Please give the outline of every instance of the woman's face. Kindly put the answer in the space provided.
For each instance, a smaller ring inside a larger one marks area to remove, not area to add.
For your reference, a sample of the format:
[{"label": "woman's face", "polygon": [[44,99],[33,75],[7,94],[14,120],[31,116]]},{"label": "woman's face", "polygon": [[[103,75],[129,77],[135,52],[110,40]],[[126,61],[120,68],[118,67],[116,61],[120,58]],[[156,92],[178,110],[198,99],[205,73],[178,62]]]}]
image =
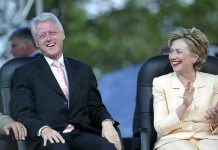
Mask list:
[{"label": "woman's face", "polygon": [[170,48],[169,59],[169,60],[174,71],[181,74],[186,73],[193,71],[195,71],[193,65],[197,60],[198,59],[198,55],[194,54],[190,52],[189,47],[186,42],[182,39],[174,40]]}]

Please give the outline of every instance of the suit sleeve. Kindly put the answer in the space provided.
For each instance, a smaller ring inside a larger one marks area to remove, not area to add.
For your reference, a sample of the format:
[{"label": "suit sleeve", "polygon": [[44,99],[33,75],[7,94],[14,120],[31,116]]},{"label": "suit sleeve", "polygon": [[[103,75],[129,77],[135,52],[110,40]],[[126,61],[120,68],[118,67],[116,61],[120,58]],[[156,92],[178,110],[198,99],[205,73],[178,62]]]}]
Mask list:
[{"label": "suit sleeve", "polygon": [[161,83],[160,78],[155,78],[153,81],[153,96],[154,100],[153,104],[154,112],[154,127],[158,134],[162,135],[166,135],[173,131],[173,130],[181,128],[181,122],[175,110],[169,113],[167,101],[164,88],[162,87],[163,83]]},{"label": "suit sleeve", "polygon": [[[213,106],[215,106],[218,102],[218,75],[216,75],[215,77],[215,81],[214,84],[215,82],[214,86],[213,97]],[[213,130],[211,126],[211,125],[210,123],[210,128],[212,132],[212,134],[218,134],[218,126]]]},{"label": "suit sleeve", "polygon": [[[92,124],[98,128],[101,128],[101,124],[103,120],[108,119],[109,119],[113,120],[110,114],[107,110],[105,106],[102,101],[100,93],[97,87],[97,82],[94,74],[90,66],[89,68],[89,91],[88,95],[89,101],[89,112],[90,110]],[[115,122],[115,124],[118,124],[118,122]]]},{"label": "suit sleeve", "polygon": [[13,118],[14,119],[22,123],[27,127],[28,131],[28,135],[32,136],[36,136],[38,131],[41,127],[45,125],[46,124],[43,124],[37,116],[37,114],[34,106],[34,90],[32,89],[32,85],[29,83],[31,82],[29,78],[28,80],[28,76],[26,72],[25,74],[25,70],[16,69],[12,80],[13,85],[10,103],[10,108],[11,114]]}]

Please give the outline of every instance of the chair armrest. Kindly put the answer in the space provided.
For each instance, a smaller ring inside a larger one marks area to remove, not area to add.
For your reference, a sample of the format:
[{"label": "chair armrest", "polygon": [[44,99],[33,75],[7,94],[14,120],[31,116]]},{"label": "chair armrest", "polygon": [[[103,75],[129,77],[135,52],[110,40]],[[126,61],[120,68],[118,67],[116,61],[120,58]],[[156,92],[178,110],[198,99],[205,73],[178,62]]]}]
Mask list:
[{"label": "chair armrest", "polygon": [[150,150],[150,135],[148,129],[144,128],[141,128],[140,130],[140,134],[141,146],[141,150]]},{"label": "chair armrest", "polygon": [[19,150],[26,150],[26,141],[24,140],[19,140],[17,141],[18,149]]},{"label": "chair armrest", "polygon": [[5,139],[5,136],[4,135],[0,135],[0,144],[1,150],[6,150],[7,142]]},{"label": "chair armrest", "polygon": [[17,140],[14,138],[14,134],[12,132],[12,134],[8,136],[6,135],[0,135],[0,146],[1,150],[6,150],[8,143],[9,141],[9,144],[16,144],[18,149],[19,150],[26,150],[26,141],[24,140]]}]

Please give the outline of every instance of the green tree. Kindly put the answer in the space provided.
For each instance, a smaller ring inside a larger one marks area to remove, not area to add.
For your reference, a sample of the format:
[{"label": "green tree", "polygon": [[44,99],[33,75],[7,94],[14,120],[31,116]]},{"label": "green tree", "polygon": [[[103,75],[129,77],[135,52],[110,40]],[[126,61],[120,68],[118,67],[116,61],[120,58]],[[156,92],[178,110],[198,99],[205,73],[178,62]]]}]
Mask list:
[{"label": "green tree", "polygon": [[152,1],[136,0],[129,0],[123,9],[119,10],[112,9],[110,12],[101,15],[96,18],[92,19],[87,18],[86,11],[79,6],[87,0],[73,0],[75,1],[68,0],[58,1],[46,0],[44,9],[48,11],[55,7],[60,10],[60,18],[63,23],[65,29],[66,37],[64,50],[66,55],[81,59],[95,67],[100,69],[103,73],[106,72],[133,64],[140,63],[152,56],[158,55],[163,47],[167,45],[167,39],[170,33],[179,27],[184,27],[189,28],[193,26],[198,28],[204,32],[208,37],[211,44],[215,44],[218,43],[218,39],[215,34],[218,33],[218,28],[216,27],[218,23],[218,1],[210,0],[197,0],[193,1],[175,0],[167,0],[169,1],[161,0]]}]

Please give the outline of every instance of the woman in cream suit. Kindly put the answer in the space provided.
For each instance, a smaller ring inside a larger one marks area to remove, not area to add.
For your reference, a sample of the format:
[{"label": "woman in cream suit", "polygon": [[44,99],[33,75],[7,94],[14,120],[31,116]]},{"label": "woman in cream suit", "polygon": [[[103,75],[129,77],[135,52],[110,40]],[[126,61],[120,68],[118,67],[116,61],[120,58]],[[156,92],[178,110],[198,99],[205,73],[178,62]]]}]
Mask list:
[{"label": "woman in cream suit", "polygon": [[218,82],[218,76],[201,72],[200,71],[207,57],[208,45],[209,43],[207,37],[199,30],[195,28],[183,29],[173,32],[168,42],[168,45],[170,49],[169,60],[174,72],[158,77],[153,80],[154,112],[154,125],[158,135],[158,139],[155,145],[154,149],[159,150],[214,150],[218,149]]}]

